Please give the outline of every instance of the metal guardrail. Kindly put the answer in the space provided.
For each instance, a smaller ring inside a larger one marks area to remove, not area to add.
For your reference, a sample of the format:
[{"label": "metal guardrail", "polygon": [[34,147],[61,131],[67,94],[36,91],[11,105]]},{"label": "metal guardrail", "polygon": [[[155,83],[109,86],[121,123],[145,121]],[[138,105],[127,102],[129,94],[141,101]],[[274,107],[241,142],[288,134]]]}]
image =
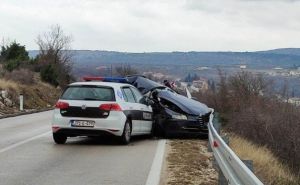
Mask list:
[{"label": "metal guardrail", "polygon": [[210,120],[208,125],[209,131],[209,142],[215,158],[217,162],[219,167],[223,173],[223,174],[226,179],[228,184],[233,185],[263,185],[263,184],[253,173],[239,158],[230,148],[221,137],[215,129],[212,121],[214,116],[213,114],[214,110],[212,108],[212,112],[210,116]]}]

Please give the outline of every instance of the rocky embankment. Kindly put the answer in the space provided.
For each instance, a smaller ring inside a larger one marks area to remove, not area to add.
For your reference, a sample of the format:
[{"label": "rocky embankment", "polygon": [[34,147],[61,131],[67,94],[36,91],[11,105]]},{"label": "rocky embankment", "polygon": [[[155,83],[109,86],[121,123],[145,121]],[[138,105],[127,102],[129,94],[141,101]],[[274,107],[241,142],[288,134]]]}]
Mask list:
[{"label": "rocky embankment", "polygon": [[0,116],[4,116],[10,114],[15,114],[20,112],[20,102],[19,98],[21,93],[23,95],[24,103],[24,108],[23,112],[27,112],[43,110],[49,108],[53,107],[59,96],[61,92],[61,90],[54,87],[48,84],[38,81],[33,84],[29,85],[20,84],[15,82],[0,79]]}]

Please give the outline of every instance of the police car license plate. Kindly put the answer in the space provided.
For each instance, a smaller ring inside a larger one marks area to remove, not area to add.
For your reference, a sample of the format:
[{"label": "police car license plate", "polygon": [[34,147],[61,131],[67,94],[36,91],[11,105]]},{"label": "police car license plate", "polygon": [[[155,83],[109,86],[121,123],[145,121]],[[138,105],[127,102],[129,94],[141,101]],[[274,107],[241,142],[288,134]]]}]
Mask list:
[{"label": "police car license plate", "polygon": [[71,122],[71,126],[76,127],[94,127],[95,123],[95,121],[91,121],[77,120],[72,120]]}]

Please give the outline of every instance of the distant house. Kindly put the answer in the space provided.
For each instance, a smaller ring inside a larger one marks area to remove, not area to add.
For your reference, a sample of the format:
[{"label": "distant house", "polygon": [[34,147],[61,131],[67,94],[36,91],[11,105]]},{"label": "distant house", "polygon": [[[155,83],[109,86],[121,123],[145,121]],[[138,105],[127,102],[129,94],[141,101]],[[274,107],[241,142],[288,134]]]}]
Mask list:
[{"label": "distant house", "polygon": [[199,79],[201,80],[196,80],[192,82],[192,85],[202,91],[204,91],[208,90],[208,83],[206,79]]},{"label": "distant house", "polygon": [[295,104],[293,105],[300,106],[300,98],[292,97],[294,98],[289,98],[288,101],[288,103]]},{"label": "distant house", "polygon": [[246,69],[248,67],[245,65],[240,65],[240,69]]},{"label": "distant house", "polygon": [[209,69],[209,67],[203,66],[202,67],[198,67],[197,70],[202,71],[200,70],[205,70]]}]

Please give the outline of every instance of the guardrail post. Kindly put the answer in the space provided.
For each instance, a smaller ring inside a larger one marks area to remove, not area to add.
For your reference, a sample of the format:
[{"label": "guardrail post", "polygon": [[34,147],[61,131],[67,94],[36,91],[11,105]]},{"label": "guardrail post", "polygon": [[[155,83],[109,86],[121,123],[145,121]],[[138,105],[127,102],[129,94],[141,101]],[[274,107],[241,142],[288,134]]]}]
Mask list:
[{"label": "guardrail post", "polygon": [[219,120],[219,114],[218,113],[214,113],[214,119],[211,121],[213,121],[213,125],[216,130],[220,136],[221,125],[221,122]]},{"label": "guardrail post", "polygon": [[251,160],[242,160],[247,167],[253,172],[254,172],[254,170],[253,161]]},{"label": "guardrail post", "polygon": [[23,98],[23,94],[20,94],[19,98],[20,102],[20,111],[23,111],[23,103],[24,99]]},{"label": "guardrail post", "polygon": [[227,179],[225,177],[222,172],[220,168],[218,166],[219,177],[218,181],[218,185],[228,185]]},{"label": "guardrail post", "polygon": [[208,139],[208,152],[213,152],[209,141]]},{"label": "guardrail post", "polygon": [[[218,185],[228,185],[227,179],[226,179],[221,170],[218,166],[217,169],[219,173],[219,178]],[[247,167],[253,172],[254,170],[253,165],[253,161],[251,160],[242,160]]]}]

